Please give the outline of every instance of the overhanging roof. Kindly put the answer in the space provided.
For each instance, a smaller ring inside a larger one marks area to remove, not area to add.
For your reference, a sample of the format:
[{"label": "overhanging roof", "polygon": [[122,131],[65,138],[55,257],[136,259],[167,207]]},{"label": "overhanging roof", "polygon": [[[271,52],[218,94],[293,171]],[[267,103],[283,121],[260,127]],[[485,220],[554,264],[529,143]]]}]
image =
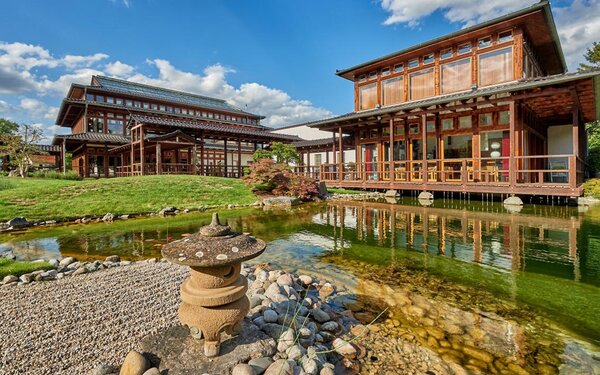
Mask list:
[{"label": "overhanging roof", "polygon": [[80,133],[64,135],[56,135],[53,140],[53,145],[58,145],[60,140],[73,141],[78,141],[82,143],[90,142],[94,142],[110,144],[122,144],[129,143],[129,139],[121,135],[105,133],[94,133],[89,132],[85,133]]},{"label": "overhanging roof", "polygon": [[[352,80],[353,78],[351,73],[362,68],[401,56],[435,44],[459,37],[472,32],[492,26],[496,24],[527,15],[541,10],[546,25],[551,36],[554,51],[552,51],[555,55],[560,66],[551,66],[548,70],[548,74],[566,73],[567,67],[554,20],[548,0],[543,0],[538,3],[531,6],[460,30],[455,32],[438,37],[416,45],[382,56],[348,68],[339,70],[336,70],[336,75]],[[540,56],[542,63],[551,63],[549,56]],[[528,27],[528,23],[525,23],[524,27]]]},{"label": "overhanging roof", "polygon": [[[600,106],[600,70],[591,70],[589,71],[581,71],[518,81],[499,85],[481,88],[466,92],[462,92],[434,97],[421,100],[412,101],[386,107],[355,112],[351,112],[346,114],[325,119],[301,124],[311,127],[317,128],[343,121],[355,120],[363,118],[384,115],[401,111],[408,111],[420,108],[425,108],[437,105],[460,101],[464,101],[481,97],[487,97],[495,95],[509,94],[514,92],[573,82],[591,78],[594,82],[595,112],[590,116],[597,116],[593,119],[587,119],[587,121],[593,121],[600,118],[599,108]],[[506,100],[510,100],[509,95]]]}]

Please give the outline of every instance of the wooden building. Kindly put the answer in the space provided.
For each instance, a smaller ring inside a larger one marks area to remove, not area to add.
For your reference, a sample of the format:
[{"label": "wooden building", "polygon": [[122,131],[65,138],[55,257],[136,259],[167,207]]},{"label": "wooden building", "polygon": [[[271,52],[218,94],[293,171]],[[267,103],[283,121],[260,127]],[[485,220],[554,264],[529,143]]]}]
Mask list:
[{"label": "wooden building", "polygon": [[109,177],[154,174],[197,174],[230,177],[240,177],[244,166],[251,162],[253,152],[258,148],[268,147],[271,142],[276,141],[289,143],[300,139],[295,136],[272,133],[259,123],[264,117],[241,110],[223,100],[101,76],[93,76],[90,85],[72,84],[69,91],[60,108],[56,123],[61,126],[71,128],[71,134],[55,136],[52,145],[61,146],[63,160],[67,152],[73,153],[72,169],[84,177]]},{"label": "wooden building", "polygon": [[[333,133],[328,139],[296,143],[302,153],[333,151],[332,159],[319,165],[317,175],[330,186],[359,188],[573,196],[581,196],[586,164],[586,136],[584,123],[600,118],[600,71],[568,73],[550,7],[546,0],[530,7],[382,57],[336,72],[340,76],[354,83],[354,112],[304,125]],[[348,162],[339,150],[354,149],[355,161]]]}]

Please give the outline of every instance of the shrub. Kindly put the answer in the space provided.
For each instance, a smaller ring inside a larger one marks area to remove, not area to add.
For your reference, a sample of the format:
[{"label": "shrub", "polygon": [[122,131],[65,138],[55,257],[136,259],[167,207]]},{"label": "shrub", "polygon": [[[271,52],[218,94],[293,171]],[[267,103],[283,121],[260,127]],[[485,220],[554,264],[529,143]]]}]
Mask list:
[{"label": "shrub", "polygon": [[30,176],[34,178],[58,179],[61,180],[81,180],[81,176],[77,173],[72,171],[68,171],[64,174],[60,172],[52,171],[35,171]]},{"label": "shrub", "polygon": [[295,196],[302,200],[309,200],[314,197],[318,196],[319,192],[316,180],[306,176],[302,176],[291,173],[289,168],[286,164],[276,163],[271,159],[262,159],[250,165],[249,169],[250,173],[244,177],[244,181],[255,192],[271,193],[278,196],[285,196],[283,195]]},{"label": "shrub", "polygon": [[319,196],[319,191],[318,186],[316,180],[310,177],[294,174],[290,174],[289,178],[288,189],[288,194],[294,196],[295,196],[304,201],[307,201]]},{"label": "shrub", "polygon": [[583,186],[584,188],[584,192],[586,196],[591,196],[600,199],[600,179],[591,179],[587,181],[586,181]]}]

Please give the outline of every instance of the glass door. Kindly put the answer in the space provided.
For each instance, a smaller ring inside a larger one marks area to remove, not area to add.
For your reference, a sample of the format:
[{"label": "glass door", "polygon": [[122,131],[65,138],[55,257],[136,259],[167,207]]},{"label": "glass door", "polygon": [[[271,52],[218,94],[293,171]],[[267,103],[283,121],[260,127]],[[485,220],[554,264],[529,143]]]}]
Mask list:
[{"label": "glass door", "polygon": [[378,168],[377,159],[378,151],[377,144],[362,144],[361,147],[361,159],[364,165],[365,179],[370,180],[377,180],[381,178],[378,174]]}]

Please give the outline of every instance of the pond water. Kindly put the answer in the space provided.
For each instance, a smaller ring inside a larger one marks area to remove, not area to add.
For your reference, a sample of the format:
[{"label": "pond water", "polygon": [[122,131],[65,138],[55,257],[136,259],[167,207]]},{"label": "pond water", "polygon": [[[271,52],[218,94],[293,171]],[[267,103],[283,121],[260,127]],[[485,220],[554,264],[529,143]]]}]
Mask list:
[{"label": "pond water", "polygon": [[[435,351],[445,359],[458,363],[474,372],[513,373],[566,373],[600,373],[600,206],[584,212],[570,206],[526,205],[520,213],[511,213],[498,203],[437,200],[429,207],[422,207],[415,199],[403,198],[398,200],[361,202],[334,202],[306,205],[287,211],[265,211],[253,208],[223,211],[219,216],[237,231],[249,232],[268,242],[267,250],[256,262],[269,262],[278,267],[319,275],[347,288],[354,293],[353,307],[366,322],[384,308],[389,307],[388,319],[381,322],[393,337],[403,337]],[[156,217],[96,224],[43,227],[0,235],[0,251],[13,250],[20,259],[37,259],[43,257],[74,256],[80,259],[100,259],[113,254],[133,260],[160,256],[160,249],[166,243],[193,232],[210,221],[211,212],[162,218]]]}]

